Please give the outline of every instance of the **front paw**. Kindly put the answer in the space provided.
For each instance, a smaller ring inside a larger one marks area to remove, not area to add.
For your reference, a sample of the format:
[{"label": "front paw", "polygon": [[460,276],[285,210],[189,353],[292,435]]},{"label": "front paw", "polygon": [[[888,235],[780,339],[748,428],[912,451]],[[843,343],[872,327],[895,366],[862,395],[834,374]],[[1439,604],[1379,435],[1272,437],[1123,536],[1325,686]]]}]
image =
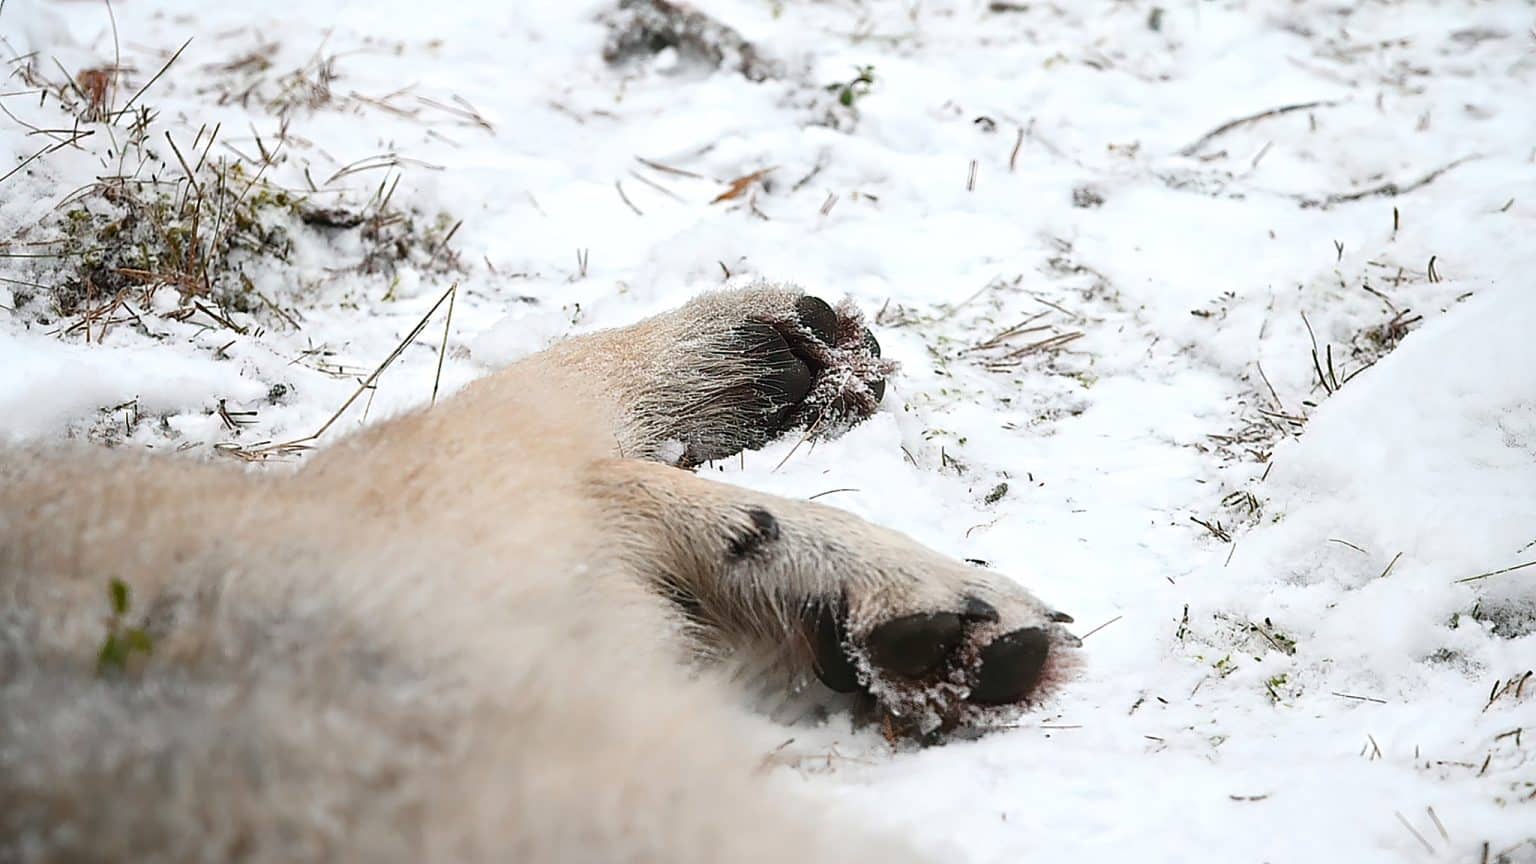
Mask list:
[{"label": "front paw", "polygon": [[879,344],[856,307],[847,300],[835,308],[820,298],[793,288],[760,287],[705,296],[681,311],[693,317],[701,331],[718,334],[709,337],[714,344],[698,351],[703,368],[682,379],[701,378],[718,388],[692,414],[680,464],[687,467],[759,447],[789,432],[802,429],[807,437],[833,437],[874,414],[896,365],[882,358]]}]

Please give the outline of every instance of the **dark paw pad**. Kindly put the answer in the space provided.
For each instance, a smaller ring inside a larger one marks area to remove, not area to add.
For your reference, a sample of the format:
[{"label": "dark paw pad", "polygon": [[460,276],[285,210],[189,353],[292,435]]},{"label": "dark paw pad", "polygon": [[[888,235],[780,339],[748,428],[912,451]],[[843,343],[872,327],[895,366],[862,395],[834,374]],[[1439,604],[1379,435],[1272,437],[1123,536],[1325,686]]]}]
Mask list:
[{"label": "dark paw pad", "polygon": [[880,669],[908,678],[919,678],[937,671],[958,645],[963,635],[963,624],[960,616],[953,612],[913,614],[892,620],[875,627],[865,642],[870,662]]},{"label": "dark paw pad", "polygon": [[1042,628],[1022,628],[999,636],[981,650],[975,679],[969,698],[971,702],[981,705],[1004,705],[1018,702],[1026,697],[1038,685],[1050,651],[1050,637]]}]

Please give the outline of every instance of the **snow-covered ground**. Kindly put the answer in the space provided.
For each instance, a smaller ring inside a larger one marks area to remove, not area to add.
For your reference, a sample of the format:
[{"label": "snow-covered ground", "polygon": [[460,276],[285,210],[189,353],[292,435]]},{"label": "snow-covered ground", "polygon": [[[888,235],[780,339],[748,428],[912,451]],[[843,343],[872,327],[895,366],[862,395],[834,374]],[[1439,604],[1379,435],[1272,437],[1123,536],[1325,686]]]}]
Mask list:
[{"label": "snow-covered ground", "polygon": [[[440,380],[447,390],[568,333],[628,322],[713,287],[769,277],[860,302],[902,370],[873,421],[814,448],[785,441],[708,470],[731,482],[835,504],[1016,577],[1079,621],[1087,660],[1082,676],[1013,730],[918,753],[896,753],[843,725],[796,731],[782,755],[814,787],[966,861],[1536,861],[1536,565],[1536,495],[1536,14],[1529,3],[1115,2],[708,0],[697,7],[735,28],[772,67],[762,82],[673,49],[613,67],[603,61],[606,2],[311,2],[298,6],[135,0],[106,4],[13,0],[0,4],[0,176],[0,206],[0,435],[55,438],[70,434],[221,459],[313,433],[455,282],[459,285]],[[261,210],[257,234],[279,230],[286,261],[234,249],[225,258],[247,310],[145,287],[59,304],[56,287],[93,252],[57,239],[116,219],[112,177],[180,184],[189,169],[211,200],[217,180],[306,198]],[[438,373],[444,308],[340,426],[427,402]],[[116,123],[87,123],[94,99]]]}]

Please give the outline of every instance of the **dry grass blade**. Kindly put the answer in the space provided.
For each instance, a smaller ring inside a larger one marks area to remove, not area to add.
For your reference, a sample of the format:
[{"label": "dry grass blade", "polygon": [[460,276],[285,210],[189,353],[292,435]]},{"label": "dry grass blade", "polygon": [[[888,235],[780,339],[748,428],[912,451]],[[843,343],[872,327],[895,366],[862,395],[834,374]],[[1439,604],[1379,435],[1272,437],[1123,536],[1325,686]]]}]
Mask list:
[{"label": "dry grass blade", "polygon": [[4,183],[9,178],[19,172],[32,162],[44,156],[75,143],[81,139],[94,134],[94,130],[86,130],[76,134],[68,140],[53,144],[38,151],[24,160],[15,167],[0,177],[0,183]]},{"label": "dry grass blade", "polygon": [[734,200],[742,195],[755,184],[762,180],[766,175],[775,170],[776,166],[771,166],[737,178],[731,181],[727,190],[711,200],[711,204],[729,200]]},{"label": "dry grass blade", "polygon": [[446,355],[458,284],[454,283],[448,291],[449,304],[445,318],[443,336],[439,352],[430,404],[434,406],[439,390],[443,364]]},{"label": "dry grass blade", "polygon": [[1433,846],[1428,842],[1420,832],[1415,829],[1401,813],[1395,811],[1395,815],[1398,820],[1424,847],[1430,854],[1434,854],[1435,850]]},{"label": "dry grass blade", "polygon": [[1441,837],[1446,842],[1450,841],[1449,833],[1445,828],[1432,806],[1427,806],[1426,811]]},{"label": "dry grass blade", "polygon": [[1036,353],[1056,350],[1086,335],[1081,331],[1069,331],[1027,345],[1004,354],[1000,359],[1012,359]]},{"label": "dry grass blade", "polygon": [[110,0],[103,0],[108,15],[112,34],[114,55],[111,76],[109,83],[110,91],[106,101],[107,114],[114,112],[117,93],[117,82],[122,69],[120,42],[115,14]]},{"label": "dry grass blade", "polygon": [[855,492],[860,492],[859,488],[845,487],[826,490],[822,492],[808,496],[806,500],[815,500],[822,497],[836,493]]},{"label": "dry grass blade", "polygon": [[197,196],[202,197],[202,189],[196,179],[194,170],[190,167],[173,138],[169,130],[164,133],[166,139],[183,170],[190,187]]},{"label": "dry grass blade", "polygon": [[684,199],[669,189],[635,171],[630,171],[630,176],[642,183],[678,202],[682,202]]},{"label": "dry grass blade", "polygon": [[703,175],[693,172],[666,165],[643,157],[635,156],[634,158],[639,162],[655,170],[676,175],[694,179],[705,179]]},{"label": "dry grass blade", "polygon": [[1458,584],[1481,580],[1494,576],[1500,575],[1530,567],[1536,566],[1536,560],[1531,561],[1457,580],[1452,584]]},{"label": "dry grass blade", "polygon": [[1202,527],[1215,538],[1222,542],[1231,542],[1232,538],[1230,534],[1219,522],[1213,523],[1191,516],[1190,521]]},{"label": "dry grass blade", "polygon": [[220,450],[238,457],[256,461],[272,454],[285,455],[307,449],[330,429],[365,392],[370,392],[379,378],[404,352],[424,330],[439,308],[454,299],[458,287],[456,282],[439,298],[395,348],[372,372],[334,413],[311,435],[279,443],[261,445],[250,448],[235,448],[225,444]]},{"label": "dry grass blade", "polygon": [[615,179],[615,187],[618,194],[622,201],[638,216],[644,216],[644,213],[631,200],[624,191],[621,181]]},{"label": "dry grass blade", "polygon": [[1416,180],[1404,183],[1389,182],[1352,192],[1331,194],[1322,199],[1302,199],[1303,207],[1316,207],[1324,209],[1340,203],[1347,203],[1373,197],[1394,197],[1411,192],[1428,185],[1444,174],[1468,162],[1483,158],[1478,154],[1471,154],[1457,159],[1429,172]]},{"label": "dry grass blade", "polygon": [[416,99],[423,104],[464,120],[494,135],[494,126],[488,121],[462,97],[454,95],[450,98],[457,104],[451,105],[423,96],[417,95]]},{"label": "dry grass blade", "polygon": [[1404,553],[1399,551],[1391,560],[1378,578],[1379,579],[1387,577],[1395,566]]},{"label": "dry grass blade", "polygon": [[1330,107],[1339,103],[1332,100],[1319,100],[1293,104],[1265,110],[1231,120],[1216,127],[1203,135],[1194,142],[1178,151],[1180,156],[1193,156],[1206,144],[1218,137],[1235,129],[1269,118],[1318,107]]},{"label": "dry grass blade", "polygon": [[1326,373],[1318,350],[1318,346],[1314,331],[1306,314],[1302,311],[1301,316],[1311,344],[1311,357],[1318,382],[1329,395],[1337,391],[1340,385],[1333,371],[1330,345],[1328,359],[1328,368]]},{"label": "dry grass blade", "polygon": [[1386,700],[1373,697],[1362,696],[1334,691],[1330,694],[1342,698],[1379,704],[1388,704]]},{"label": "dry grass blade", "polygon": [[113,120],[127,113],[133,105],[176,61],[190,44],[193,38],[189,37],[166,62],[128,101],[119,111],[112,115]]},{"label": "dry grass blade", "polygon": [[1124,615],[1118,615],[1089,631],[1080,638],[1080,640],[1085,640],[1100,631],[1122,619]]},{"label": "dry grass blade", "polygon": [[1039,332],[1050,329],[1050,325],[1028,326],[1050,313],[1041,312],[1027,317],[1018,323],[1005,329],[982,341],[961,350],[961,355],[973,352],[996,348],[1015,337],[1026,333]]}]

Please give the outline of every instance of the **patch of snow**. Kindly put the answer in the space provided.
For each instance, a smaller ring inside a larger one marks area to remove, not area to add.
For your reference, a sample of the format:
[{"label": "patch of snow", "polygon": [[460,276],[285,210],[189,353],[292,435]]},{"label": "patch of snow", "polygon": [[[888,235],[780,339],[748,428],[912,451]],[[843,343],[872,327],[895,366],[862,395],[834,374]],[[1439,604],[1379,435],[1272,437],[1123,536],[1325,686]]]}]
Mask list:
[{"label": "patch of snow", "polygon": [[[570,333],[623,324],[711,288],[772,278],[860,304],[901,373],[874,418],[835,441],[797,447],[792,439],[701,470],[730,482],[836,505],[1018,578],[1088,631],[1082,677],[1012,730],[919,753],[890,754],[876,738],[836,722],[796,737],[832,771],[808,771],[807,784],[966,861],[1472,861],[1536,859],[1536,679],[1515,686],[1536,664],[1536,566],[1536,506],[1536,243],[1532,16],[1524,4],[1153,3],[1005,4],[950,0],[914,4],[712,0],[696,4],[784,64],[785,77],[754,83],[731,71],[681,75],[670,57],[614,69],[601,61],[605,3],[317,3],[280,20],[250,5],[163,0],[152,10],[117,4],[123,104],[192,36],[188,49],[140,99],[156,111],[154,173],[180,171],[158,142],[223,125],[211,157],[234,161],[284,140],[267,178],[324,206],[366,201],[398,178],[392,202],[426,219],[463,220],[451,240],[460,272],[359,273],[351,235],[298,232],[288,264],[249,272],[255,286],[296,313],[230,312],[239,333],[202,316],[172,320],[172,296],[111,327],[21,306],[53,264],[0,256],[0,435],[59,438],[129,401],[164,419],[123,437],[137,445],[195,448],[301,437],[317,428],[456,281],[459,287],[441,385],[447,391]],[[124,169],[112,135],[98,134],[41,156],[0,183],[0,255],[28,254],[72,191]],[[112,63],[115,39],[104,6],[12,0],[0,6],[4,59],[35,50],[45,78]],[[53,144],[75,122],[9,66],[1,94],[0,174]],[[426,402],[434,386],[443,321],[437,317],[340,426],[349,428]],[[329,69],[324,98],[287,108],[286,139],[273,107],[314,83]],[[736,200],[710,203],[736,179],[767,168],[766,181]],[[868,65],[874,84],[846,106],[833,94]],[[215,413],[220,400],[243,419],[233,429]]]}]

